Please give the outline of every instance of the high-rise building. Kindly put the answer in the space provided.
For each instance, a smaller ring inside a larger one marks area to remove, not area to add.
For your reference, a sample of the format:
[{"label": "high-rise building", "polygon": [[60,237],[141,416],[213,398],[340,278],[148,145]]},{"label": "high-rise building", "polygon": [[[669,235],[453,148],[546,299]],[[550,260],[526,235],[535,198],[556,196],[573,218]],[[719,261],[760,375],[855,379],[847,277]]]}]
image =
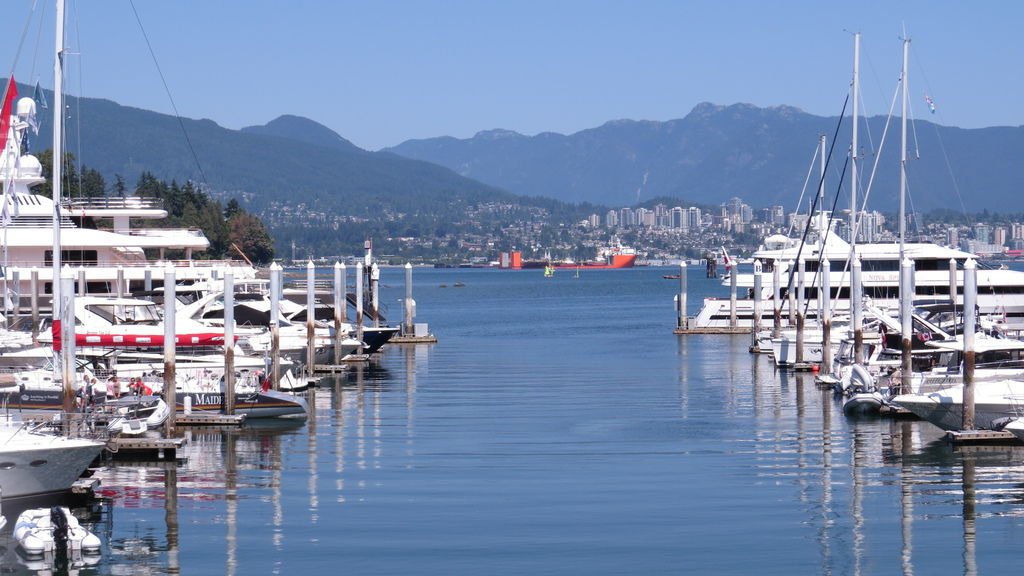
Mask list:
[{"label": "high-rise building", "polygon": [[688,226],[685,209],[677,206],[670,210],[670,226],[674,229],[686,229]]},{"label": "high-rise building", "polygon": [[635,219],[635,226],[646,226],[646,220],[648,214],[654,214],[646,208],[641,207],[634,209]]},{"label": "high-rise building", "polygon": [[644,210],[642,217],[638,217],[638,224],[648,228],[656,226],[658,219],[656,213],[652,210]]},{"label": "high-rise building", "polygon": [[619,213],[615,210],[609,210],[606,215],[605,219],[607,227],[612,228],[619,226]]},{"label": "high-rise building", "polygon": [[632,227],[636,226],[636,218],[633,209],[627,207],[620,209],[619,225],[623,227]]},{"label": "high-rise building", "polygon": [[977,223],[974,227],[974,238],[978,243],[985,244],[990,244],[992,236],[992,229],[991,225],[984,223]]},{"label": "high-rise building", "polygon": [[746,204],[741,204],[739,215],[741,223],[746,224],[753,222],[753,211],[752,207]]},{"label": "high-rise building", "polygon": [[688,224],[687,228],[692,231],[697,231],[702,229],[702,214],[700,209],[696,207],[690,207],[688,210]]},{"label": "high-rise building", "polygon": [[951,227],[946,229],[946,243],[948,246],[957,247],[960,245],[960,238],[959,229],[955,227]]},{"label": "high-rise building", "polygon": [[993,233],[993,238],[992,243],[1001,246],[1005,246],[1007,242],[1007,231],[1005,227],[999,226],[994,228]]}]

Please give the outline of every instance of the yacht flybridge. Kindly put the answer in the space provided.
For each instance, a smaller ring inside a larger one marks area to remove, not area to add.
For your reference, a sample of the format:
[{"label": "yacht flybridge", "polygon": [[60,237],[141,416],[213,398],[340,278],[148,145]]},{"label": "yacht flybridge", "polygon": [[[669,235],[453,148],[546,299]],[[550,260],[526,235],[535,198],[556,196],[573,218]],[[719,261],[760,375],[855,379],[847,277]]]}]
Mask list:
[{"label": "yacht flybridge", "polygon": [[[796,291],[798,286],[798,262],[802,260],[805,266],[805,294],[808,318],[816,317],[820,304],[817,297],[821,282],[817,274],[822,261],[828,258],[830,265],[829,284],[833,292],[832,301],[834,315],[849,312],[850,268],[848,264],[851,246],[833,231],[826,213],[819,213],[812,221],[808,238],[801,247],[800,240],[780,235],[769,236],[752,257],[762,265],[761,279],[762,323],[767,326],[772,322],[775,268],[779,267],[780,303],[784,318],[789,316],[787,300],[790,290]],[[915,299],[950,299],[951,284],[957,286],[957,293],[962,294],[964,261],[977,257],[970,253],[929,243],[904,243],[904,255],[914,263]],[[979,314],[991,316],[1006,331],[1024,331],[1024,272],[1004,269],[986,269],[979,265],[977,272]],[[895,310],[899,300],[899,265],[900,244],[894,243],[858,243],[852,248],[861,262],[864,296],[871,299],[876,307]],[[730,319],[730,298],[705,298],[703,305],[690,324],[696,327],[728,327]],[[736,283],[743,296],[737,300],[736,310],[738,326],[752,326],[754,273],[737,273]],[[956,264],[956,279],[952,278],[950,261]],[[722,284],[728,286],[732,280],[727,278]]]},{"label": "yacht flybridge", "polygon": [[[199,229],[131,228],[132,220],[160,220],[168,216],[161,199],[141,197],[103,197],[59,200],[61,263],[76,270],[80,281],[84,273],[85,286],[76,286],[78,293],[101,294],[121,294],[162,284],[162,269],[169,264],[175,266],[177,282],[188,283],[211,277],[213,270],[233,266],[236,278],[252,278],[256,271],[245,262],[192,260],[192,254],[209,248],[209,241]],[[8,295],[29,297],[33,272],[39,279],[38,293],[46,299],[52,292],[55,201],[32,192],[33,187],[44,182],[41,163],[34,155],[22,153],[22,145],[35,113],[35,102],[30,98],[21,98],[11,119],[4,148],[0,157],[0,182],[9,183],[0,200],[0,241],[3,247],[0,263],[4,269]],[[90,219],[100,225],[98,229],[79,227],[72,218]],[[184,260],[164,260],[167,250],[184,252]],[[160,259],[155,263],[147,257],[146,250]],[[118,277],[123,278],[123,284],[118,286]],[[151,286],[145,286],[148,277]]]}]

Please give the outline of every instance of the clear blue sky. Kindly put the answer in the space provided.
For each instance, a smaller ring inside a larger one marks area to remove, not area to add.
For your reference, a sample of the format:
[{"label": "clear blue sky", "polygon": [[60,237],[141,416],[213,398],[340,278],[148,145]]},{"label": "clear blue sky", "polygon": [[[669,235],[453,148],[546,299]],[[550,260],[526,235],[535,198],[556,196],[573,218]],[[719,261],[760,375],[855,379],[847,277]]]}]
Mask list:
[{"label": "clear blue sky", "polygon": [[[212,119],[228,129],[263,123],[283,114],[298,114],[322,123],[365,149],[375,150],[410,139],[448,135],[466,139],[482,129],[504,128],[530,135],[546,131],[573,133],[614,119],[665,120],[684,117],[697,102],[792,105],[818,115],[838,115],[852,76],[852,31],[862,32],[862,96],[867,114],[885,114],[895,88],[900,64],[900,39],[904,25],[912,41],[910,85],[915,116],[965,128],[1024,124],[1021,26],[1024,2],[723,0],[719,1],[495,0],[293,0],[134,0],[134,4],[181,116]],[[68,18],[69,92],[169,114],[173,110],[128,0],[69,1]],[[0,41],[0,69],[5,76],[12,68],[19,81],[52,87],[53,0],[40,0],[17,60],[19,37],[29,15],[30,0],[7,0],[5,33]],[[938,113],[929,116],[924,95],[933,97]]]}]

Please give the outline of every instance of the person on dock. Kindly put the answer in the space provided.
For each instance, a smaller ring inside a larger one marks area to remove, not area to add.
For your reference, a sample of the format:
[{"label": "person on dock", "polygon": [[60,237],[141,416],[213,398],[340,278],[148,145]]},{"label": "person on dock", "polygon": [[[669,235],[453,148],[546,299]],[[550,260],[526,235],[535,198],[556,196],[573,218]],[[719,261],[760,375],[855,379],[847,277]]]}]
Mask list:
[{"label": "person on dock", "polygon": [[92,403],[93,386],[92,382],[96,379],[90,377],[88,374],[84,374],[82,383],[77,391],[78,401],[79,407],[82,412],[86,412]]},{"label": "person on dock", "polygon": [[121,394],[121,390],[120,383],[116,375],[112,375],[108,380],[107,387],[107,393],[108,397],[115,399],[119,398]]}]

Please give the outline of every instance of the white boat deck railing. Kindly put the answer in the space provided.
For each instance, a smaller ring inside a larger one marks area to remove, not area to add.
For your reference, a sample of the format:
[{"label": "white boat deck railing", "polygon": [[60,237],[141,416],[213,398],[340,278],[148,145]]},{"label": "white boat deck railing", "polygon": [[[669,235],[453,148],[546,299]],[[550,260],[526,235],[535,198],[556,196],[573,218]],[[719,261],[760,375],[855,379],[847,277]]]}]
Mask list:
[{"label": "white boat deck railing", "polygon": [[[134,262],[129,261],[112,263],[80,262],[64,260],[63,264],[69,266],[75,271],[80,267],[87,269],[105,268],[114,269],[121,267],[127,269],[142,269],[149,268],[155,270],[160,270],[170,264],[177,268],[199,268],[203,269],[214,268],[253,268],[249,264],[241,260],[183,260],[144,261]],[[47,261],[20,260],[9,264],[9,268],[22,270],[21,281],[27,281],[28,277],[24,275],[24,269],[35,267],[41,270],[48,270],[52,267],[52,263]]]},{"label": "white boat deck railing", "polygon": [[62,204],[66,209],[75,210],[94,210],[99,209],[122,210],[130,209],[151,210],[164,210],[164,203],[162,199],[150,197],[99,197],[64,200]]},{"label": "white boat deck railing", "polygon": [[90,412],[56,412],[48,415],[39,414],[31,417],[26,417],[19,422],[8,424],[18,426],[24,433],[47,436],[77,438],[102,441],[109,440],[110,434],[106,427],[96,423],[96,415]]},{"label": "white boat deck railing", "polygon": [[129,231],[129,235],[133,236],[171,238],[181,236],[192,238],[195,237],[206,237],[200,228],[147,228],[145,229],[133,229]]}]

